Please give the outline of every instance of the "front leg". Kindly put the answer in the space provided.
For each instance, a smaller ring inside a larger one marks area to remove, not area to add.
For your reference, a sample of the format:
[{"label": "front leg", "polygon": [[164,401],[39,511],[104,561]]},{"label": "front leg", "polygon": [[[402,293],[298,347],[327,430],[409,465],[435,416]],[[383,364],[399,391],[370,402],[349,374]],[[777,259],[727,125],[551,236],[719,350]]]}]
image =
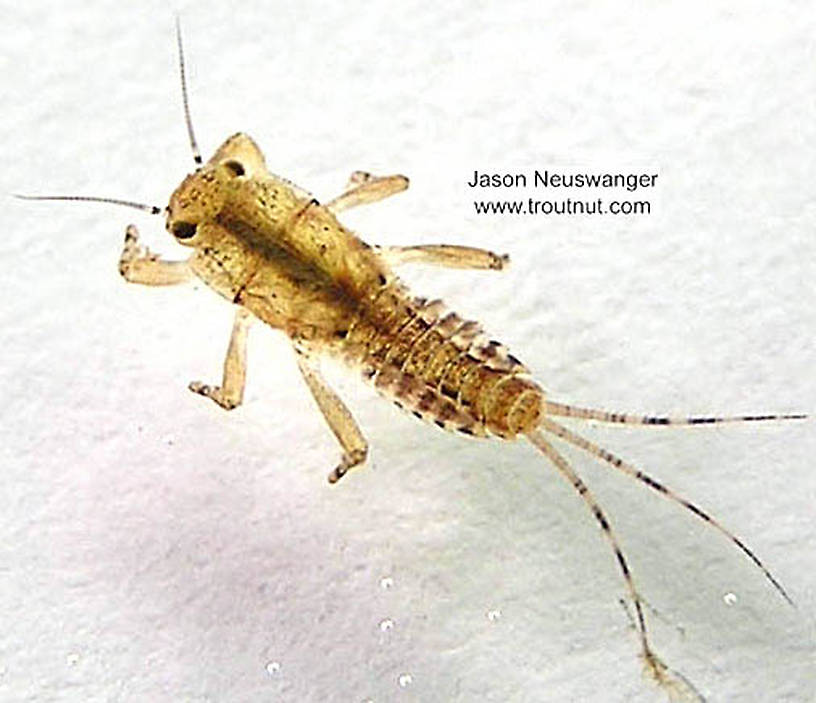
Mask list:
[{"label": "front leg", "polygon": [[245,308],[237,307],[233,327],[223,368],[222,384],[218,386],[210,386],[199,381],[193,381],[188,386],[191,391],[209,398],[226,410],[231,410],[241,404],[245,387],[246,371],[246,345],[249,328],[254,318]]},{"label": "front leg", "polygon": [[351,469],[363,463],[367,457],[368,445],[360,429],[347,407],[339,397],[328,385],[319,372],[308,360],[307,353],[296,348],[298,365],[304,379],[330,428],[340,443],[344,452],[339,463],[328,476],[329,483],[335,483]]},{"label": "front leg", "polygon": [[325,207],[335,214],[353,207],[378,201],[407,189],[409,184],[408,178],[402,175],[376,176],[364,171],[354,171],[351,176],[345,192],[327,203]]},{"label": "front leg", "polygon": [[166,261],[139,244],[139,234],[135,225],[129,225],[126,229],[124,246],[119,262],[119,272],[128,282],[154,286],[171,285],[179,284],[187,281],[194,277],[187,260],[181,261]]}]

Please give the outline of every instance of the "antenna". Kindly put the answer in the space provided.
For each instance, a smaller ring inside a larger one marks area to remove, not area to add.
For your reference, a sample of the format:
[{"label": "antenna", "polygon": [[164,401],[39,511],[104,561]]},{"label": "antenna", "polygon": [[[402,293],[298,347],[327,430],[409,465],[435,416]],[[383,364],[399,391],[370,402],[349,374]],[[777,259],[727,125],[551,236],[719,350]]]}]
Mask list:
[{"label": "antenna", "polygon": [[183,105],[186,125],[195,164],[202,165],[202,158],[200,152],[194,133],[190,114],[186,78],[183,46],[180,23],[180,19],[177,14],[176,19],[176,32],[182,93]]},{"label": "antenna", "polygon": [[149,205],[125,200],[109,198],[89,196],[72,196],[60,195],[52,196],[30,195],[13,194],[14,197],[25,200],[50,200],[73,201],[83,201],[107,203],[126,206],[145,211],[156,215],[161,214],[162,209],[156,206]]}]

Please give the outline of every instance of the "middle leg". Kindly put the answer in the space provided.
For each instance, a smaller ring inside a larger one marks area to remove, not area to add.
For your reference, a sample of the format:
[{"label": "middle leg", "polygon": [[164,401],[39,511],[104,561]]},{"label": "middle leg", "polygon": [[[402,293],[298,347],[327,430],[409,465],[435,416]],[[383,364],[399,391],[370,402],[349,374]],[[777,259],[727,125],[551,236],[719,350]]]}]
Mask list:
[{"label": "middle leg", "polygon": [[460,269],[482,269],[501,270],[509,264],[509,256],[505,254],[500,255],[488,250],[473,247],[453,245],[418,245],[416,246],[401,246],[377,247],[376,251],[391,266],[409,263],[420,263]]},{"label": "middle leg", "polygon": [[191,391],[209,398],[226,410],[233,409],[242,403],[246,374],[246,345],[249,328],[254,318],[244,307],[237,307],[233,327],[223,368],[222,384],[218,386],[210,386],[199,381],[192,381],[188,386]]}]

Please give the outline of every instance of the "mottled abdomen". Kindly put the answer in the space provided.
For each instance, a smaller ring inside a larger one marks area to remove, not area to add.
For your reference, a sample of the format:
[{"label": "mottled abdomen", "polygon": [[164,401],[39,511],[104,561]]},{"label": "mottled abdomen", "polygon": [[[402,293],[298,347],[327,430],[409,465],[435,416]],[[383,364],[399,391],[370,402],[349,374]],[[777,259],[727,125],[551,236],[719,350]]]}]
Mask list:
[{"label": "mottled abdomen", "polygon": [[379,391],[419,417],[443,428],[477,436],[496,435],[510,439],[535,427],[541,414],[544,392],[529,376],[526,368],[501,345],[487,338],[477,323],[464,320],[454,313],[447,311],[441,302],[410,297],[404,286],[394,282],[382,288],[370,302],[362,306],[336,351],[348,362],[358,366]]}]

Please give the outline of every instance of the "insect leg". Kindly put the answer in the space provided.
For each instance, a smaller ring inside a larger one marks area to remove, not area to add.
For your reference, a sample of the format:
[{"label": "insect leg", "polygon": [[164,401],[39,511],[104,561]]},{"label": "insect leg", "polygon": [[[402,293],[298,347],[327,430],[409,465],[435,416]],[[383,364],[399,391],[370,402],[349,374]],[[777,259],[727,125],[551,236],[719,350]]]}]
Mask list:
[{"label": "insect leg", "polygon": [[254,319],[252,315],[242,307],[237,307],[233,327],[223,368],[222,384],[218,386],[210,386],[198,381],[191,382],[188,386],[191,391],[209,398],[226,410],[231,410],[241,404],[245,385],[246,371],[246,344],[249,327]]},{"label": "insect leg", "polygon": [[377,253],[384,258],[389,265],[394,266],[407,263],[420,263],[460,269],[484,269],[501,270],[508,265],[510,256],[497,254],[491,251],[472,247],[453,245],[419,245],[417,246],[407,246],[377,247]]},{"label": "insect leg", "polygon": [[139,234],[135,225],[129,225],[126,229],[124,246],[119,262],[119,273],[129,282],[154,286],[179,284],[191,279],[194,275],[189,266],[187,261],[166,261],[139,244]]},{"label": "insect leg", "polygon": [[409,180],[403,175],[375,176],[369,173],[361,171],[354,171],[351,176],[345,192],[324,205],[332,212],[336,213],[359,205],[372,203],[408,189]]},{"label": "insect leg", "polygon": [[296,349],[298,365],[304,379],[330,428],[337,438],[343,449],[343,454],[340,462],[328,476],[329,483],[335,483],[351,469],[363,463],[367,456],[368,444],[350,412],[338,395],[329,387],[319,372],[309,362],[305,353]]}]

